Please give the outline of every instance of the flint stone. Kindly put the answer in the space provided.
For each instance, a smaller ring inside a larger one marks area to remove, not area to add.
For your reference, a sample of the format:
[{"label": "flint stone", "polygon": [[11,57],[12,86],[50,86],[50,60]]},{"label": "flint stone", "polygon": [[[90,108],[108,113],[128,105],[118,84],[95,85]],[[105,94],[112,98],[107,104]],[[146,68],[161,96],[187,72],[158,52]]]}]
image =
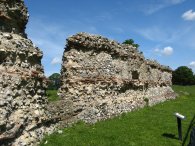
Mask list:
[{"label": "flint stone", "polygon": [[[0,18],[0,74],[0,145],[4,145],[8,146],[15,145],[23,145],[27,146],[36,145],[45,133],[53,131],[54,128],[44,124],[43,120],[47,121],[51,116],[46,109],[48,102],[45,93],[46,82],[42,65],[41,64],[42,53],[39,48],[35,47],[31,40],[27,39],[25,32],[26,22],[27,24],[28,18],[27,9],[24,4],[24,0],[7,0],[0,2],[0,7],[1,11]],[[32,123],[34,121],[33,129],[29,132],[28,129]],[[32,138],[29,134],[34,133]],[[9,133],[10,135],[5,134]]]},{"label": "flint stone", "polygon": [[[86,122],[93,123],[99,120],[106,119],[119,114],[141,108],[148,105],[150,106],[166,100],[175,98],[175,94],[171,88],[172,84],[172,71],[169,67],[161,65],[155,61],[145,59],[142,53],[136,48],[130,45],[121,44],[98,35],[94,35],[85,33],[79,33],[68,38],[63,57],[62,70],[61,68],[62,81],[62,85],[59,91],[59,94],[63,102],[65,101],[70,103],[68,111],[70,115],[74,115],[74,120],[83,120]],[[59,111],[68,108],[66,107],[59,106]],[[148,102],[147,104],[144,100],[147,96]],[[66,115],[64,112],[61,116]]]}]

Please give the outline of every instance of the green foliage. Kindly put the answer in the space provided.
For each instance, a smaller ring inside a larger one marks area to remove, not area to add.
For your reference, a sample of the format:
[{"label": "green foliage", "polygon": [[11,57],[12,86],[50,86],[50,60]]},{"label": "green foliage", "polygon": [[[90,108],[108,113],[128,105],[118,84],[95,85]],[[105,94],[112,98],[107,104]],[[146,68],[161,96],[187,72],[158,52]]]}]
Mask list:
[{"label": "green foliage", "polygon": [[56,101],[60,98],[59,97],[57,94],[57,90],[47,90],[46,93],[47,96],[49,101]]},{"label": "green foliage", "polygon": [[146,106],[149,106],[149,99],[146,97],[144,97],[144,101],[146,102]]},{"label": "green foliage", "polygon": [[181,66],[177,68],[173,73],[173,84],[178,85],[195,85],[195,75],[194,77],[193,73],[192,69],[191,69],[186,66]]},{"label": "green foliage", "polygon": [[50,76],[49,76],[48,80],[49,78],[48,89],[51,90],[55,90],[59,89],[60,85],[60,74],[59,73],[55,73],[53,74]]},{"label": "green foliage", "polygon": [[[176,112],[178,112],[186,116],[186,119],[182,121],[183,135],[185,136],[188,127],[191,120],[194,115],[195,107],[195,86],[174,86],[174,90],[179,94],[184,92],[189,93],[187,96],[183,94],[175,100],[167,101],[152,107],[143,108],[133,112],[127,113],[109,120],[101,121],[93,125],[89,125],[82,122],[72,126],[68,128],[63,129],[63,133],[55,133],[47,137],[41,142],[41,146],[180,146],[182,142],[177,139],[178,137],[176,118],[173,114]],[[167,136],[172,135],[172,138]],[[47,140],[47,144],[43,144],[46,142]],[[189,142],[187,141],[185,145]]]},{"label": "green foliage", "polygon": [[129,40],[125,40],[122,44],[128,44],[133,46],[137,48],[139,48],[139,44],[135,44],[133,39],[127,39]]}]

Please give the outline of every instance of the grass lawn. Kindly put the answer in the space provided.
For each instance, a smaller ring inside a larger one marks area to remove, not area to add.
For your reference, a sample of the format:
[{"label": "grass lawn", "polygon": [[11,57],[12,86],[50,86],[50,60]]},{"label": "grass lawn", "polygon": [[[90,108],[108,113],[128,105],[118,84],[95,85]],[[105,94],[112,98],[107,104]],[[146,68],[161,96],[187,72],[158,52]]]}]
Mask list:
[{"label": "grass lawn", "polygon": [[[186,116],[186,120],[182,121],[183,131],[183,135],[184,137],[189,125],[189,124],[195,113],[195,86],[173,86],[174,90],[180,95],[176,100],[167,101],[152,107],[148,107],[132,112],[104,121],[97,122],[96,124],[92,125],[85,124],[81,122],[76,124],[71,127],[63,129],[61,134],[57,133],[57,132],[49,136],[46,136],[44,140],[42,141],[41,146],[179,146],[183,143],[178,140],[176,119],[174,115],[175,112],[178,112]],[[187,140],[185,145],[189,144]],[[47,142],[47,144],[43,144]]]},{"label": "grass lawn", "polygon": [[48,98],[49,101],[55,101],[59,99],[59,96],[57,94],[57,90],[46,90],[46,94]]}]

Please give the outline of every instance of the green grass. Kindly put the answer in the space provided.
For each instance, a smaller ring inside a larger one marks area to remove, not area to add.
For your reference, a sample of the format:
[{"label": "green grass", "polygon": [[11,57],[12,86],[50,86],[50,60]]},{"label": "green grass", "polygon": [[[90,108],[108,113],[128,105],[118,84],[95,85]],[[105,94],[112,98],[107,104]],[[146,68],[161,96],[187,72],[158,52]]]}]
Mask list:
[{"label": "green grass", "polygon": [[179,96],[186,96],[190,97],[191,96],[195,96],[195,86],[182,86],[174,85],[173,88],[175,92],[179,94]]},{"label": "green grass", "polygon": [[[176,119],[174,115],[175,112],[178,112],[186,116],[186,119],[182,121],[183,131],[184,136],[188,128],[190,122],[195,113],[195,86],[188,86],[184,87],[180,86],[173,86],[174,90],[180,95],[176,100],[167,101],[152,107],[148,107],[116,117],[105,121],[100,121],[93,125],[89,125],[82,122],[76,124],[71,127],[63,129],[63,133],[61,134],[57,133],[57,132],[49,136],[46,136],[44,140],[42,141],[41,146],[180,146],[182,142],[178,141]],[[47,144],[43,144],[46,142],[47,140]],[[186,144],[189,142],[187,140]]]},{"label": "green grass", "polygon": [[47,90],[46,93],[47,96],[49,101],[56,101],[60,98],[59,97],[57,94],[57,90]]}]

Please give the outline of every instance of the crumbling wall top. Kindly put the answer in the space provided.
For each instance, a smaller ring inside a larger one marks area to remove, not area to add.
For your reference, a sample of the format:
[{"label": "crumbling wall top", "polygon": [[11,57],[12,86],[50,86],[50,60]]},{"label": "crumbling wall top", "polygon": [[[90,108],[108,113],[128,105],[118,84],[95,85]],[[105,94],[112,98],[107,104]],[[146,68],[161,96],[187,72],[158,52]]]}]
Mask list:
[{"label": "crumbling wall top", "polygon": [[160,64],[155,60],[151,60],[147,59],[146,61],[147,65],[152,66],[150,67],[159,69],[163,71],[172,72],[172,70],[169,66],[165,66]]},{"label": "crumbling wall top", "polygon": [[77,33],[77,34],[72,36],[67,39],[67,46],[65,51],[70,51],[68,50],[75,49],[85,51],[104,52],[105,52],[115,57],[121,58],[125,60],[128,60],[138,58],[143,61],[145,61],[147,65],[151,66],[152,68],[156,68],[161,70],[163,71],[172,72],[172,70],[171,68],[167,66],[161,65],[156,61],[145,59],[142,52],[140,52],[137,48],[127,44],[121,44],[113,40],[109,40],[108,38],[103,37],[99,35],[94,35],[82,32],[81,33]]},{"label": "crumbling wall top", "polygon": [[103,37],[99,35],[95,35],[82,32],[81,33],[77,33],[77,34],[70,37],[67,40],[68,45],[74,45],[74,47],[78,45],[79,47],[82,46],[88,49],[100,50],[105,51],[109,51],[113,52],[117,50],[116,49],[124,50],[133,52],[137,52],[138,51],[137,48],[134,47],[129,45],[121,44],[113,40],[111,40],[107,38]]},{"label": "crumbling wall top", "polygon": [[0,0],[0,31],[5,32],[12,32],[18,34],[25,35],[25,28],[28,21],[28,19],[29,15],[26,6],[24,4],[24,0]]},{"label": "crumbling wall top", "polygon": [[[67,39],[67,44],[64,52],[61,73],[61,87],[59,91],[59,95],[62,99],[60,105],[68,105],[66,106],[60,106],[58,111],[63,111],[63,113],[55,114],[56,115],[62,115],[66,117],[68,115],[74,115],[74,118],[87,122],[92,123],[102,119],[106,119],[124,112],[128,112],[144,106],[153,105],[157,103],[162,102],[168,99],[174,99],[175,97],[173,90],[171,88],[172,83],[171,80],[172,76],[170,68],[161,65],[155,61],[145,59],[142,53],[136,48],[130,45],[121,44],[98,35],[93,35],[85,33],[79,33],[72,36]],[[63,108],[68,106],[68,109]]]}]

